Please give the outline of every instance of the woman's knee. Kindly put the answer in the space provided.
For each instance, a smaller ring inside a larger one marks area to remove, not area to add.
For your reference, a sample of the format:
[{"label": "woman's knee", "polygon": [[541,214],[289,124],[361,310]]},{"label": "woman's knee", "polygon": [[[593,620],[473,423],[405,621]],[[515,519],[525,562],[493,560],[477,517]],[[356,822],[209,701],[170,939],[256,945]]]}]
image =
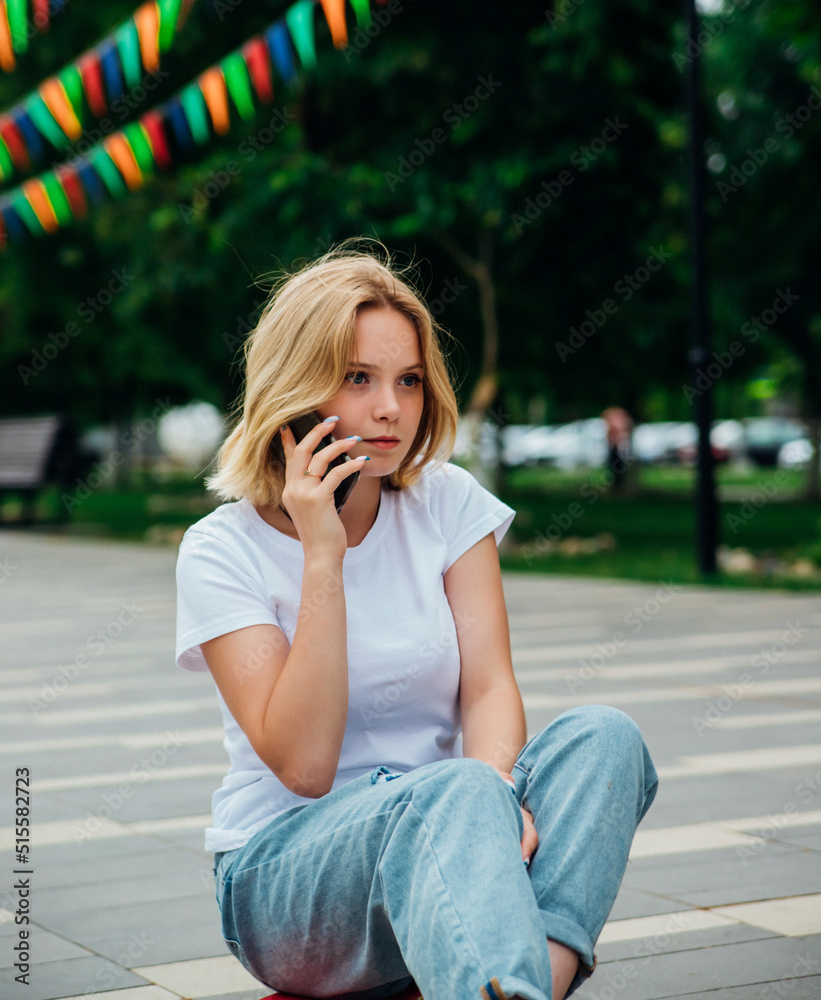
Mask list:
[{"label": "woman's knee", "polygon": [[454,801],[462,800],[489,803],[495,798],[505,801],[512,798],[508,787],[493,767],[478,759],[465,757],[449,759],[429,765],[426,780],[418,782],[413,789],[412,796],[418,801],[430,797],[435,801],[449,800]]},{"label": "woman's knee", "polygon": [[628,714],[619,709],[605,705],[596,704],[575,707],[563,713],[528,742],[520,755],[525,770],[541,755],[551,756],[577,749],[585,754],[623,759],[633,755],[645,758],[647,749],[638,725]]},{"label": "woman's knee", "polygon": [[644,742],[639,728],[634,719],[622,710],[608,705],[596,704],[576,707],[568,712],[576,726],[611,744],[640,745]]}]

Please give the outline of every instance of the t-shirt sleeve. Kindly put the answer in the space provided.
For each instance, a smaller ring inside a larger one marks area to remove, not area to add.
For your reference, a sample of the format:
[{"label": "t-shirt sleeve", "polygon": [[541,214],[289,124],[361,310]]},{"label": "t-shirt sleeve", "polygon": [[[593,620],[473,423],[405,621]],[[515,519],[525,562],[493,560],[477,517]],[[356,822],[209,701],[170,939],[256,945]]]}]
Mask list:
[{"label": "t-shirt sleeve", "polygon": [[240,553],[234,552],[229,544],[211,533],[191,528],[185,534],[180,546],[176,568],[177,598],[176,639],[176,662],[178,666],[191,671],[204,671],[208,669],[200,648],[200,643],[237,629],[256,624],[279,624],[270,601],[266,599],[259,584],[244,566]]},{"label": "t-shirt sleeve", "polygon": [[464,553],[493,530],[498,547],[512,522],[516,511],[482,486],[470,472],[451,463],[442,467],[440,489],[435,492],[441,528],[447,544],[447,557],[443,573]]}]

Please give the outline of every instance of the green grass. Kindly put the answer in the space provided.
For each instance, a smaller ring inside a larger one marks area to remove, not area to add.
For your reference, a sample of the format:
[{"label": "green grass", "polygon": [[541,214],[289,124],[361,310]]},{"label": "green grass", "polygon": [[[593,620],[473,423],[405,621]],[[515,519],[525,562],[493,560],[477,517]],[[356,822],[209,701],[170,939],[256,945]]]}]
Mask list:
[{"label": "green grass", "polygon": [[[697,565],[695,533],[694,470],[684,467],[643,468],[633,496],[618,495],[607,489],[604,470],[569,473],[546,469],[519,469],[509,474],[501,497],[518,511],[510,531],[514,549],[501,560],[505,569],[645,580],[668,580],[693,583],[702,581]],[[799,499],[803,481],[800,473],[763,469],[740,471],[719,469],[720,542],[731,549],[743,548],[762,561],[759,573],[741,576],[721,573],[708,582],[736,586],[776,586],[794,589],[819,589],[819,583],[779,575],[775,562],[808,558],[821,565],[821,505]],[[604,534],[612,536],[614,550],[569,556],[558,551],[558,545],[570,536],[588,539]]]},{"label": "green grass", "polygon": [[[518,512],[509,533],[510,549],[501,556],[504,569],[652,581],[701,582],[695,554],[694,470],[686,467],[643,467],[633,496],[616,495],[606,487],[604,470],[561,471],[541,468],[512,470],[499,495]],[[719,468],[720,510],[720,540],[726,547],[747,549],[759,559],[782,560],[810,559],[821,566],[821,505],[801,500],[802,475],[791,471],[780,475],[773,469],[734,470]],[[201,482],[181,473],[160,480],[138,471],[131,489],[114,490],[108,482],[77,502],[62,529],[68,534],[102,536],[139,542],[157,538],[173,545],[182,530],[219,505],[217,499],[204,491]],[[757,575],[731,576],[722,572],[708,583],[732,586],[775,586],[793,589],[821,589],[819,582],[785,578],[767,571],[766,564]],[[556,551],[556,544],[569,538],[591,539],[603,535],[611,536],[613,550],[569,556]],[[67,515],[58,490],[52,488],[39,496],[38,515],[45,523]],[[0,516],[13,521],[21,505],[10,496],[0,500]]]}]

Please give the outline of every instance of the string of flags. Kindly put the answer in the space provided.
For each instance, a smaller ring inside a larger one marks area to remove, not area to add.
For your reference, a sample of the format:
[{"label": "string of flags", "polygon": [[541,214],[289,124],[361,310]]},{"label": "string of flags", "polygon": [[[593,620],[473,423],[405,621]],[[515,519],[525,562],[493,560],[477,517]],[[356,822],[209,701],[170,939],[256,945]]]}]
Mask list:
[{"label": "string of flags", "polygon": [[12,72],[16,67],[16,55],[27,52],[29,40],[34,31],[44,32],[48,30],[51,16],[59,12],[66,4],[68,0],[31,0],[29,13],[26,0],[0,0],[0,69],[6,72]]},{"label": "string of flags", "polygon": [[[280,18],[203,72],[165,102],[149,110],[117,131],[112,131],[85,152],[72,154],[65,162],[0,195],[0,249],[11,239],[56,232],[60,227],[87,215],[90,206],[111,197],[118,198],[140,187],[155,168],[170,172],[178,155],[188,155],[209,141],[212,134],[222,136],[230,130],[232,113],[249,122],[256,114],[255,100],[264,106],[274,101],[273,68],[288,85],[297,78],[297,61],[306,70],[316,65],[315,12],[320,5],[336,48],[344,48],[348,41],[345,0],[296,0]],[[97,84],[87,90],[81,67],[76,74],[57,74],[62,87],[46,86],[47,101],[42,86],[36,91],[43,104],[25,101],[29,125],[9,130],[10,114],[0,116],[0,170],[25,169],[31,158],[32,130],[54,146],[64,147],[82,135],[81,108],[83,96],[96,117],[106,114],[106,103],[116,99],[99,52],[95,50]],[[167,46],[179,24],[180,5],[194,0],[151,0],[140,7],[133,18],[140,44],[139,12],[154,7],[149,29],[142,28],[148,43],[139,47],[139,64],[151,73],[164,46],[160,39],[165,9]],[[371,22],[370,0],[350,0],[358,26],[364,30]],[[121,61],[122,77],[119,87],[133,79],[138,64],[133,41],[129,78]]]},{"label": "string of flags", "polygon": [[[34,91],[0,116],[0,181],[8,181],[17,173],[24,173],[48,158],[48,146],[60,152],[82,136],[84,119],[91,116],[98,121],[111,111],[121,112],[123,104],[127,115],[127,92],[139,87],[159,71],[161,54],[169,50],[195,0],[147,0],[111,33],[55,75],[48,78]],[[0,16],[0,36],[2,36],[2,20]]]}]

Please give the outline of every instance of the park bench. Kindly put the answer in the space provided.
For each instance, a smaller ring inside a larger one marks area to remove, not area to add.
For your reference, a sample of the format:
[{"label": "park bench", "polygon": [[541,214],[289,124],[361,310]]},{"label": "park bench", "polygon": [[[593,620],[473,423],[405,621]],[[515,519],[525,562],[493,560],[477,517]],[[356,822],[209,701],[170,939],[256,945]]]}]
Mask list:
[{"label": "park bench", "polygon": [[[394,997],[389,1000],[423,1000],[419,991],[415,985],[411,985],[399,994]],[[282,993],[275,993],[267,997],[262,1000],[306,1000],[306,997]]]},{"label": "park bench", "polygon": [[37,493],[48,485],[55,484],[68,485],[83,468],[83,460],[78,444],[76,431],[71,421],[59,414],[35,417],[0,418],[0,495],[7,492],[22,493],[24,500],[23,518],[12,521],[0,521],[6,524],[32,524],[35,520]]}]

